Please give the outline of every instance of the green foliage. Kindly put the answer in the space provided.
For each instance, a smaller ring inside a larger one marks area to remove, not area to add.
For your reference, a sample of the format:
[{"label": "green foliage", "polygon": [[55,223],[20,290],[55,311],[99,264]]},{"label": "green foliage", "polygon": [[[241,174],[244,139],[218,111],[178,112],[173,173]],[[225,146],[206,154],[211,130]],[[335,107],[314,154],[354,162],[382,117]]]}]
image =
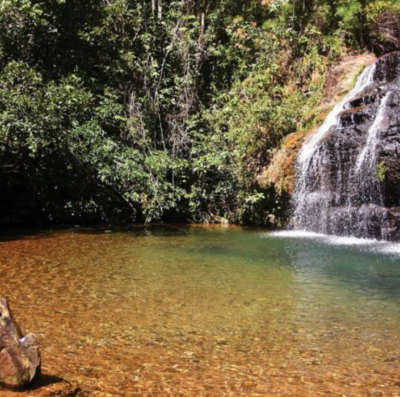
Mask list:
[{"label": "green foliage", "polygon": [[383,183],[385,180],[386,171],[386,167],[384,161],[383,161],[377,164],[377,175],[379,182]]},{"label": "green foliage", "polygon": [[400,3],[396,0],[382,0],[373,2],[366,8],[366,17],[370,32],[371,42],[373,49],[379,54],[400,49]]},{"label": "green foliage", "polygon": [[260,190],[255,177],[270,159],[271,153],[283,137],[308,123],[312,110],[319,101],[327,65],[339,55],[343,45],[363,46],[370,35],[366,29],[388,3],[397,8],[396,2],[347,0],[258,1],[210,0],[197,1],[129,0],[0,0],[0,220],[11,222],[41,219],[57,222],[77,222],[102,219],[212,221],[222,218],[237,222],[267,222],[284,211],[274,190]]}]

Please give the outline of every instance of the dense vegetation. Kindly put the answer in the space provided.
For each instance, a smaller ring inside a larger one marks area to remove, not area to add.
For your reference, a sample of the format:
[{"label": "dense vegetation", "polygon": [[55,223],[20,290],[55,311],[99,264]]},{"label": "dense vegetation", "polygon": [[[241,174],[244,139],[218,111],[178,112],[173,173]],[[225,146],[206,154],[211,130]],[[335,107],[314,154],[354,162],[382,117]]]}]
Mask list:
[{"label": "dense vegetation", "polygon": [[0,220],[11,223],[36,221],[73,222],[96,220],[154,221],[165,220],[213,221],[223,217],[232,221],[265,223],[270,214],[279,214],[283,209],[273,188],[261,190],[254,177],[268,162],[272,151],[286,135],[311,123],[314,116],[313,109],[320,98],[326,67],[338,57],[345,45],[361,49],[367,46],[379,53],[395,48],[396,41],[380,34],[381,20],[391,22],[400,12],[397,0],[241,0],[0,0]]}]

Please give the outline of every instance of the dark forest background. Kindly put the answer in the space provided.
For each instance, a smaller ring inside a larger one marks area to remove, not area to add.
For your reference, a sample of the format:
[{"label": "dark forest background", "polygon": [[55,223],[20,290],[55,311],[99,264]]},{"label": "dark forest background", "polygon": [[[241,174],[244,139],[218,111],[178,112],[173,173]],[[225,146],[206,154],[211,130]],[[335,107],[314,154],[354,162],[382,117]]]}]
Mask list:
[{"label": "dark forest background", "polygon": [[281,216],[286,209],[287,200],[279,196],[273,186],[261,188],[255,178],[269,161],[272,152],[289,133],[309,127],[315,121],[315,106],[319,102],[329,66],[337,61],[344,51],[370,49],[379,55],[397,48],[400,8],[398,1],[354,0],[242,0],[45,0],[0,0],[0,224],[28,224],[139,221],[217,221],[223,218],[233,222],[266,224],[270,215]]}]

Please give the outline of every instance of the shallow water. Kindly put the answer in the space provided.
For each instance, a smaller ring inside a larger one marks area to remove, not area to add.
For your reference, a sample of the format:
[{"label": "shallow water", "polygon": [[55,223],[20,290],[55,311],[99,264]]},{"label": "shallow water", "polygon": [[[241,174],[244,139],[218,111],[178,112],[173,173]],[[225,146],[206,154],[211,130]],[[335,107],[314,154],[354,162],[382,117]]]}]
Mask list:
[{"label": "shallow water", "polygon": [[38,334],[42,348],[45,373],[69,379],[80,384],[86,395],[99,396],[229,396],[249,395],[272,396],[400,396],[400,250],[398,245],[371,241],[344,239],[298,233],[270,233],[257,229],[206,227],[148,227],[127,231],[95,230],[70,230],[40,233],[16,237],[4,237],[0,242],[0,295],[10,299],[17,319],[25,330]]}]

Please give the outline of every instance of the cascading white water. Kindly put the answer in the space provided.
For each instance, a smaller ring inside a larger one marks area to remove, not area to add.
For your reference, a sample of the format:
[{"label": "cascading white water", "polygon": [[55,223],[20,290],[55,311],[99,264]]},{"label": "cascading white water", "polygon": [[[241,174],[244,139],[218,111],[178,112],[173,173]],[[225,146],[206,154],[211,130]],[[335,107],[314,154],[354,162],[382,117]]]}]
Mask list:
[{"label": "cascading white water", "polygon": [[302,147],[297,158],[297,180],[292,202],[293,213],[291,225],[294,230],[346,236],[369,237],[380,239],[400,240],[400,99],[400,51],[381,58],[373,65],[367,67],[358,78],[355,87],[333,110],[319,129]]},{"label": "cascading white water", "polygon": [[365,167],[372,168],[376,167],[376,151],[379,141],[379,132],[385,127],[384,123],[385,119],[385,114],[387,109],[387,105],[391,92],[388,92],[382,99],[380,103],[377,115],[373,123],[368,132],[367,143],[363,149],[358,157],[356,164],[356,170],[359,175],[364,169],[365,171]]},{"label": "cascading white water", "polygon": [[325,138],[331,130],[340,126],[340,114],[348,107],[348,103],[373,82],[374,75],[376,66],[373,64],[364,69],[358,78],[354,88],[348,93],[340,103],[335,106],[322,125],[309,141],[304,144],[297,158],[297,182],[294,197],[294,206],[293,221],[295,228],[299,229],[310,230],[327,233],[329,218],[329,202],[336,199],[335,194],[320,182],[320,187],[315,186],[319,179],[319,170],[323,168],[323,164],[329,160],[323,151],[319,150]]},{"label": "cascading white water", "polygon": [[322,125],[309,141],[303,145],[298,157],[298,161],[299,167],[302,173],[301,178],[306,171],[321,140],[330,129],[339,123],[339,115],[346,107],[349,101],[361,92],[369,85],[373,82],[373,76],[377,65],[373,64],[364,69],[358,78],[355,86],[344,98],[340,103],[335,106]]}]

